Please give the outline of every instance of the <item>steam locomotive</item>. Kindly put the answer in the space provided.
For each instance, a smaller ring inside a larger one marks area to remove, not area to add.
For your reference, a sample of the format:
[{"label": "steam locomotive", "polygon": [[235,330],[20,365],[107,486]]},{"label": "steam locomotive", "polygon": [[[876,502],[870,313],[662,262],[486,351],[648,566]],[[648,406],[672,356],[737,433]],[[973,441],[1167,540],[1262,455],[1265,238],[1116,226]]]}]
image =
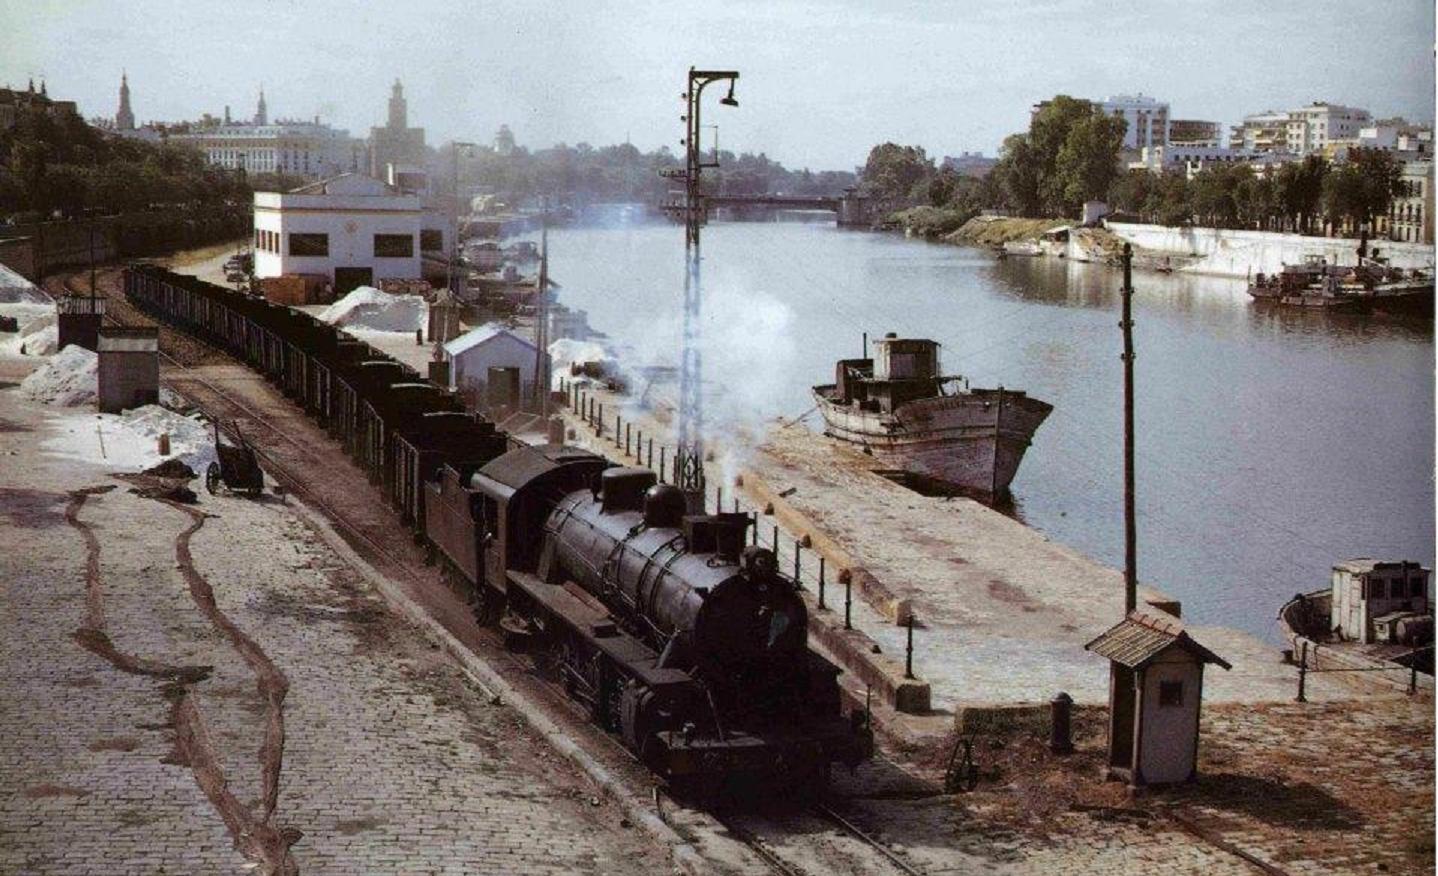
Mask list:
[{"label": "steam locomotive", "polygon": [[794,581],[780,573],[772,551],[747,544],[748,514],[688,514],[686,495],[645,468],[619,467],[584,449],[556,444],[525,446],[474,416],[403,364],[303,313],[151,266],[137,266],[126,271],[125,293],[142,311],[223,348],[265,375],[330,431],[381,489],[403,523],[443,567],[447,581],[473,603],[479,621],[500,626],[506,642],[554,671],[569,696],[679,793],[707,797],[726,789],[755,787],[801,796],[824,785],[833,762],[855,765],[872,755],[872,733],[863,710],[843,714],[836,667],[807,648],[807,612]]}]

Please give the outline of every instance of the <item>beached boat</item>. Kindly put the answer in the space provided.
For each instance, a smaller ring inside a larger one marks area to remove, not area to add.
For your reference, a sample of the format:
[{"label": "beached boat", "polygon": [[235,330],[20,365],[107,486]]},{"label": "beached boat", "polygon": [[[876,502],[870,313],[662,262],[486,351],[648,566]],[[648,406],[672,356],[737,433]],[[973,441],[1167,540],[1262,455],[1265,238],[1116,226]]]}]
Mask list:
[{"label": "beached boat", "polygon": [[812,388],[818,407],[826,423],[825,435],[859,447],[874,457],[883,468],[907,475],[909,480],[938,491],[953,491],[991,500],[1005,494],[1034,435],[1053,407],[1014,389],[970,389],[961,378],[940,375],[937,342],[924,339],[901,339],[892,334],[874,342],[874,358],[840,360],[836,366],[836,382]]}]

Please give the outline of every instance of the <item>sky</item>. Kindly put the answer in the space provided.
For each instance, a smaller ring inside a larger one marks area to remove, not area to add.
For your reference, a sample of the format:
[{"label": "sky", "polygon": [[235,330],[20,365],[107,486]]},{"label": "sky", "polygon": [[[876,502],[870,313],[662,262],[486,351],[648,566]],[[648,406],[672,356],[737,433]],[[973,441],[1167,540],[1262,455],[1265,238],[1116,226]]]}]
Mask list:
[{"label": "sky", "polygon": [[1006,135],[1026,128],[1031,104],[1059,93],[1091,98],[1140,92],[1170,103],[1172,117],[1237,123],[1244,114],[1326,100],[1431,123],[1434,112],[1434,5],[1432,0],[1148,0],[1136,3],[1095,0],[819,2],[605,0],[363,3],[328,0],[0,0],[0,84],[44,78],[53,97],[77,100],[84,116],[114,116],[121,72],[127,70],[137,119],[175,121],[224,112],[249,118],[262,85],[272,117],[320,117],[358,137],[384,121],[389,86],[397,77],[404,83],[411,125],[424,127],[430,146],[456,138],[486,143],[507,123],[522,145],[633,143],[642,149],[679,145],[686,70],[691,66],[740,70],[737,110],[718,106],[717,86],[706,96],[704,122],[716,122],[722,148],[765,153],[792,168],[849,169],[862,164],[871,146],[887,140],[922,146],[934,157],[975,150],[994,155]]}]

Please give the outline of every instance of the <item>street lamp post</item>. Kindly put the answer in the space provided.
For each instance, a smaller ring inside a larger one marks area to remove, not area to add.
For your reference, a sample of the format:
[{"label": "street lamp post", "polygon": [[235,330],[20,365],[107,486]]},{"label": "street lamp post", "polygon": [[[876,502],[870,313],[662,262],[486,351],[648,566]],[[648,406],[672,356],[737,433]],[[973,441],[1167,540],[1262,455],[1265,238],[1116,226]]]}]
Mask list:
[{"label": "street lamp post", "polygon": [[681,353],[679,431],[675,462],[674,482],[689,494],[698,496],[701,506],[704,488],[701,323],[702,309],[700,232],[707,216],[700,176],[704,167],[718,167],[717,154],[711,161],[705,161],[700,148],[701,128],[701,99],[704,88],[714,82],[728,80],[730,89],[720,104],[737,107],[733,87],[740,73],[732,70],[699,70],[691,68],[688,74],[688,88],[681,97],[686,103],[685,124],[686,167],[682,172],[668,172],[665,176],[684,179],[685,197],[683,205],[673,207],[683,213],[686,232],[686,265],[682,348]]}]

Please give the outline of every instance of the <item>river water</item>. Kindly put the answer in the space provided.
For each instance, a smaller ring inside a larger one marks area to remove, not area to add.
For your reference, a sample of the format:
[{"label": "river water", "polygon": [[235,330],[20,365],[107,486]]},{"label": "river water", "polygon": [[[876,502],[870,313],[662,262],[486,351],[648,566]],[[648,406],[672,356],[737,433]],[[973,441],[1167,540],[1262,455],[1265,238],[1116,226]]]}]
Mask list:
[{"label": "river water", "polygon": [[[1434,561],[1434,353],[1432,321],[1263,309],[1249,302],[1242,280],[1140,273],[1134,280],[1139,578],[1181,599],[1190,623],[1230,625],[1276,641],[1275,612],[1292,593],[1324,587],[1333,561],[1358,556]],[[704,231],[706,411],[715,428],[801,414],[812,407],[809,386],[832,381],[835,359],[861,355],[861,332],[935,338],[943,343],[943,367],[980,385],[1021,389],[1054,405],[1013,482],[1013,514],[1054,539],[1112,566],[1122,566],[1122,376],[1118,270],[1051,259],[995,259],[986,251],[838,229],[831,224],[715,222]],[[633,347],[632,359],[675,362],[684,266],[682,228],[656,224],[551,231],[551,274],[562,286],[559,302],[588,312],[592,326]],[[816,413],[805,422],[822,429]]]}]

